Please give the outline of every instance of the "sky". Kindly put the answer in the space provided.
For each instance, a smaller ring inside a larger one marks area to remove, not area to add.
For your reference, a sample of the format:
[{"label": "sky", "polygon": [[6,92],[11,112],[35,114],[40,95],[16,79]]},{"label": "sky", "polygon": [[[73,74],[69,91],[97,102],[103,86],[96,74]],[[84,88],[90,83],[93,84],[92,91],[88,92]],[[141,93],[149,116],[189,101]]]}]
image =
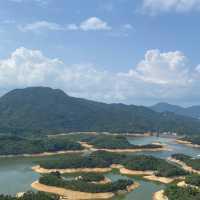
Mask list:
[{"label": "sky", "polygon": [[158,102],[165,102],[187,106],[200,104],[200,30],[200,0],[73,0],[0,0],[0,96],[13,89],[34,86],[45,86],[62,89],[69,95],[110,103],[121,103],[141,105],[151,105]]}]

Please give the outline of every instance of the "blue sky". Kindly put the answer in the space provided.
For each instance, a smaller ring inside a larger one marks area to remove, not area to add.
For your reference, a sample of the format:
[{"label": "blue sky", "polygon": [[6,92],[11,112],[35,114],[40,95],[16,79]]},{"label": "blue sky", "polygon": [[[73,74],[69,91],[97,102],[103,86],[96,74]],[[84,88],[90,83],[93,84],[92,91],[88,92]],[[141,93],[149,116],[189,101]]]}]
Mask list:
[{"label": "blue sky", "polygon": [[199,104],[200,62],[199,58],[200,46],[200,20],[200,0],[172,0],[168,1],[160,0],[63,0],[0,0],[0,93],[2,94],[13,88],[41,85],[60,88],[70,95],[108,102],[118,102],[149,105],[161,101],[184,105]]}]

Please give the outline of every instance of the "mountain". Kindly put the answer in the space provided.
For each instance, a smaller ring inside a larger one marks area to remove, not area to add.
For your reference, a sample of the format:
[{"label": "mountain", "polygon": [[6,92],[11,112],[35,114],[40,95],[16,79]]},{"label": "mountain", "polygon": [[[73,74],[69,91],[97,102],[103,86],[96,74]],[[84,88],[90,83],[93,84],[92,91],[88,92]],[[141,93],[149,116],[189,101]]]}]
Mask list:
[{"label": "mountain", "polygon": [[181,115],[195,118],[200,119],[200,106],[193,106],[185,108],[180,106],[168,104],[169,103],[160,103],[156,104],[150,107],[153,110],[157,112],[173,112],[179,115]]},{"label": "mountain", "polygon": [[45,87],[31,87],[29,88],[13,90],[0,98],[0,133],[7,133],[25,134],[34,133],[52,133],[76,131],[99,131],[122,132],[135,132],[154,131],[158,130],[192,134],[193,133],[200,133],[200,124],[199,120],[179,115],[169,112],[159,113],[145,107],[141,106],[118,104],[107,104],[69,96],[59,89],[53,89]]}]

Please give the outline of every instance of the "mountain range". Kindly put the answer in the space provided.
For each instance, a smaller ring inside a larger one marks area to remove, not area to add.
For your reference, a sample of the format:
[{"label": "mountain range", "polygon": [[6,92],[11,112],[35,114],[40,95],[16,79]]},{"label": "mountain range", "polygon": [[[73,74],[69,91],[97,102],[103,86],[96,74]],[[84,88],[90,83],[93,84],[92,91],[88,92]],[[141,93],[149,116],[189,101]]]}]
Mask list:
[{"label": "mountain range", "polygon": [[180,115],[170,112],[157,112],[149,108],[142,106],[119,104],[107,104],[79,98],[72,97],[65,94],[62,90],[45,87],[30,87],[23,89],[16,89],[9,92],[0,98],[0,133],[31,134],[41,133],[44,134],[77,131],[98,131],[121,132],[135,132],[158,131],[156,130],[165,131],[177,132],[181,134],[195,134],[200,133],[200,120],[189,117]]},{"label": "mountain range", "polygon": [[157,112],[161,112],[159,113],[166,112],[172,112],[176,114],[186,116],[195,118],[200,119],[200,106],[196,105],[198,106],[183,107],[179,106],[166,103],[159,103],[157,104],[156,104],[150,107],[153,110]]}]

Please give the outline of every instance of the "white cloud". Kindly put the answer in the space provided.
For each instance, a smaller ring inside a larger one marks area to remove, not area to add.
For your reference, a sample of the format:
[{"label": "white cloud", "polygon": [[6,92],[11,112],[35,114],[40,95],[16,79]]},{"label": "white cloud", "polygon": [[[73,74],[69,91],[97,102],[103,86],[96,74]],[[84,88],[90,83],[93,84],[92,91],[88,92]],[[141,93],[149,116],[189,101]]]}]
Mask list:
[{"label": "white cloud", "polygon": [[27,31],[38,31],[44,29],[54,31],[58,31],[65,30],[65,28],[60,25],[56,23],[45,21],[36,21],[38,22],[31,23],[24,26],[19,26],[18,28],[22,31],[26,32]]},{"label": "white cloud", "polygon": [[67,65],[59,59],[54,59],[44,56],[41,51],[28,49],[21,47],[14,51],[9,58],[0,60],[0,91],[8,90],[21,87],[44,85],[56,88],[60,88],[70,95],[108,102],[117,102],[142,103],[146,101],[165,100],[173,100],[178,99],[183,101],[183,98],[190,98],[191,101],[200,98],[200,94],[198,93],[200,85],[200,67],[198,66],[192,70],[188,65],[189,61],[184,54],[178,51],[162,53],[158,50],[150,50],[145,54],[145,58],[135,67],[126,72],[120,72],[116,73],[99,70],[95,65],[89,64],[81,64]]},{"label": "white cloud", "polygon": [[127,30],[132,30],[133,28],[134,27],[130,24],[125,24],[124,23],[123,28]]},{"label": "white cloud", "polygon": [[80,24],[80,29],[85,30],[83,31],[96,30],[111,30],[111,28],[112,27],[108,26],[107,22],[104,21],[96,17],[92,17],[84,21]]},{"label": "white cloud", "polygon": [[183,53],[178,51],[172,52],[162,53],[158,50],[150,50],[146,52],[144,60],[143,60],[137,65],[136,69],[134,69],[130,70],[129,74],[131,75],[135,75],[136,76],[145,82],[149,82],[157,84],[188,85],[191,81],[191,74],[187,59]]},{"label": "white cloud", "polygon": [[155,14],[161,12],[167,12],[171,11],[180,12],[186,12],[194,10],[199,10],[200,8],[200,0],[143,0],[143,9],[147,11],[148,12],[152,12],[150,13]]},{"label": "white cloud", "polygon": [[75,31],[79,30],[84,31],[96,31],[105,30],[103,31],[111,30],[111,28],[112,27],[108,26],[107,22],[104,21],[96,17],[92,17],[80,23],[80,25],[76,24],[71,24],[63,25],[56,23],[43,20],[44,21],[38,21],[22,26],[23,25],[18,26],[19,30],[23,31],[24,32],[31,31],[36,32],[40,32],[41,30],[58,31]]}]

